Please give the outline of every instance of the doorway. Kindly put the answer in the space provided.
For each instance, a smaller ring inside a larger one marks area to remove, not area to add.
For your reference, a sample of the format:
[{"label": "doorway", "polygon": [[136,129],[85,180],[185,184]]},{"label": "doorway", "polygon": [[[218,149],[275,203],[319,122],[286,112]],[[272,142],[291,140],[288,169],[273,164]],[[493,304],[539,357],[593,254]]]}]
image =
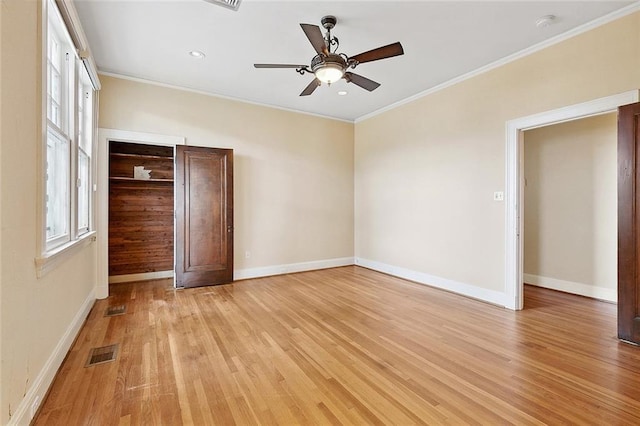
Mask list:
[{"label": "doorway", "polygon": [[109,141],[109,206],[108,262],[109,284],[117,283],[174,277],[174,147],[113,141]]},{"label": "doorway", "polygon": [[232,186],[233,156],[231,150],[200,147],[180,146],[171,147],[110,141],[109,146],[109,282],[115,283],[174,277],[175,287],[190,287],[232,282],[233,273],[233,197]]},{"label": "doorway", "polygon": [[609,113],[525,131],[523,167],[524,175],[524,282],[531,285],[612,302],[617,300],[617,113]]},{"label": "doorway", "polygon": [[509,121],[506,124],[506,151],[505,226],[505,307],[515,310],[521,310],[523,306],[523,254],[524,250],[522,234],[523,228],[523,216],[522,212],[523,198],[523,186],[524,182],[522,170],[524,131],[549,125],[607,113],[616,111],[620,106],[638,102],[640,98],[638,89],[603,98]]},{"label": "doorway", "polygon": [[[109,297],[109,148],[111,143],[153,145],[153,149],[170,147],[171,151],[177,153],[178,161],[183,160],[178,167],[173,166],[174,182],[168,182],[168,170],[156,178],[164,180],[158,184],[166,185],[170,183],[176,200],[180,194],[184,195],[179,205],[173,204],[174,230],[183,231],[181,240],[179,232],[174,232],[175,251],[174,264],[170,272],[177,271],[177,277],[188,271],[195,282],[188,285],[213,285],[233,281],[233,150],[185,146],[185,138],[110,129],[98,129],[96,226],[97,232],[97,256],[96,297],[101,299]],[[134,182],[136,172],[131,168],[137,166],[142,180],[153,179],[153,168],[150,172],[143,164],[127,164],[127,176],[112,176],[129,178],[122,181],[131,186],[145,182]],[[200,237],[204,235],[213,235],[214,231],[223,236],[211,244],[204,244]],[[150,157],[164,157],[157,152],[147,153]],[[222,258],[231,260],[221,267],[219,262]],[[211,217],[216,211],[222,215]],[[214,270],[215,279],[209,274]],[[181,153],[196,153],[181,156]],[[164,162],[165,158],[154,158]]]},{"label": "doorway", "polygon": [[181,137],[163,135],[114,129],[98,128],[97,162],[97,174],[96,178],[97,186],[96,224],[97,236],[97,257],[96,296],[99,300],[109,297],[109,173],[109,146],[111,141],[168,147],[173,150],[176,146],[185,144],[185,138]]}]

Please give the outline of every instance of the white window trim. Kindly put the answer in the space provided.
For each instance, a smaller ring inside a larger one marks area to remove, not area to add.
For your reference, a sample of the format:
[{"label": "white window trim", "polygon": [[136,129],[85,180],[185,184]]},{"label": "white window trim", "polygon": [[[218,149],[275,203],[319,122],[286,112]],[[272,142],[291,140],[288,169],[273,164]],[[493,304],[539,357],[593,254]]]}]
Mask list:
[{"label": "white window trim", "polygon": [[96,231],[90,231],[83,234],[77,239],[66,243],[46,252],[41,256],[35,259],[37,277],[39,278],[45,275],[67,259],[72,257],[83,248],[91,243],[96,241]]},{"label": "white window trim", "polygon": [[[91,98],[90,107],[93,114],[90,120],[91,124],[90,129],[92,133],[90,146],[88,150],[82,149],[82,142],[80,138],[81,131],[79,125],[87,126],[84,121],[77,123],[75,133],[76,144],[75,149],[75,181],[71,182],[75,197],[74,213],[71,215],[75,218],[74,229],[74,233],[77,239],[94,230],[95,198],[94,188],[96,183],[94,171],[97,166],[95,154],[97,135],[97,91],[92,87],[93,92]],[[89,158],[89,185],[88,190],[89,216],[87,226],[82,228],[78,227],[79,217],[79,209],[80,189],[78,183],[80,178],[79,173],[79,164],[81,151]],[[77,96],[84,96],[84,90],[77,89],[83,89],[84,85],[81,74],[82,70],[79,73],[75,90]],[[78,62],[78,68],[84,68],[84,63]],[[89,80],[88,85],[92,85],[88,71],[86,74]],[[73,114],[78,117],[78,108]],[[82,112],[84,116],[86,106],[85,105]],[[82,120],[88,120],[85,115]]]},{"label": "white window trim", "polygon": [[[92,222],[91,217],[94,210],[93,206],[94,202],[93,191],[89,186],[87,195],[88,199],[89,207],[87,226],[80,227],[77,223],[76,230],[78,237],[81,237],[87,233],[92,231]],[[80,166],[80,152],[87,156],[89,163],[89,185],[93,185],[96,181],[90,177],[93,175],[93,170],[95,167],[95,159],[93,155],[88,155],[80,146],[78,149],[78,171]],[[81,178],[78,173],[75,189],[78,193],[77,198],[79,201],[80,197],[80,193],[81,185],[80,187]],[[76,206],[77,216],[77,220],[80,221],[79,212],[79,202]]]},{"label": "white window trim", "polygon": [[[90,216],[90,231],[79,235],[76,229],[76,213],[77,207],[75,199],[70,205],[71,212],[70,227],[70,240],[53,248],[47,248],[46,223],[46,168],[47,154],[46,141],[49,124],[47,113],[47,71],[49,2],[46,0],[40,3],[42,7],[41,22],[42,33],[41,44],[41,74],[40,86],[42,94],[41,99],[40,143],[38,152],[39,158],[40,173],[37,208],[38,212],[37,252],[35,259],[36,274],[39,279],[56,268],[60,264],[77,254],[81,249],[96,241],[96,231],[93,227],[95,222],[95,197],[92,196],[92,205]],[[91,81],[94,86],[93,113],[94,124],[92,129],[93,133],[92,150],[95,154],[97,142],[97,113],[98,97],[97,92],[99,88],[91,77],[91,73],[89,72]],[[96,160],[93,155],[91,171],[93,182],[90,191],[93,195],[95,188],[95,176]],[[83,63],[87,58],[81,58],[76,51],[74,57],[73,73],[76,73],[75,63],[76,59]],[[65,24],[64,31],[70,45],[74,46],[73,41]],[[77,158],[71,161],[70,171],[74,177]],[[76,142],[71,141],[70,150],[77,149]],[[69,88],[75,97],[76,88]],[[75,185],[70,190],[76,190]],[[60,13],[56,9],[55,13]]]}]

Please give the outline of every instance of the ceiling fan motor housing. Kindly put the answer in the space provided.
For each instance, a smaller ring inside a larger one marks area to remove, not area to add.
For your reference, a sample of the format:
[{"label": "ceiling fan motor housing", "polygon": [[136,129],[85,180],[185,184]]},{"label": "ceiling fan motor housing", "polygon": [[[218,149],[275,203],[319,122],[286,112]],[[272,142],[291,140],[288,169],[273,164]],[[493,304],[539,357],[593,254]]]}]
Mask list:
[{"label": "ceiling fan motor housing", "polygon": [[314,73],[318,69],[327,66],[332,66],[338,68],[346,69],[347,65],[343,57],[337,54],[336,54],[330,52],[328,56],[321,55],[317,55],[312,59],[311,64],[311,69]]}]

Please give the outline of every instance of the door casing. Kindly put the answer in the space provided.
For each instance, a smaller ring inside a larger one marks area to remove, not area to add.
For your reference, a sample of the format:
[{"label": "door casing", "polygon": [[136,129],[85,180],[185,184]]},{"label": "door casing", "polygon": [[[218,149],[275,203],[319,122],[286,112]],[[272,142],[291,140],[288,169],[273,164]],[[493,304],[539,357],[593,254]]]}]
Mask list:
[{"label": "door casing", "polygon": [[523,164],[523,137],[524,131],[546,126],[617,111],[618,107],[640,101],[640,90],[633,90],[627,92],[516,119],[506,122],[506,144],[505,167],[506,171],[505,186],[505,293],[504,307],[514,310],[523,310],[523,259],[524,255],[523,242],[523,201],[524,191]]},{"label": "door casing", "polygon": [[[108,220],[109,196],[108,192],[109,184],[108,172],[109,168],[109,159],[108,150],[110,141],[115,141],[142,144],[169,146],[185,145],[185,138],[182,137],[120,130],[116,129],[98,128],[98,135],[96,171],[97,194],[95,207],[96,211],[97,251],[96,285],[95,290],[96,298],[103,299],[109,297],[108,250]],[[175,246],[174,248],[174,259],[175,257]]]}]

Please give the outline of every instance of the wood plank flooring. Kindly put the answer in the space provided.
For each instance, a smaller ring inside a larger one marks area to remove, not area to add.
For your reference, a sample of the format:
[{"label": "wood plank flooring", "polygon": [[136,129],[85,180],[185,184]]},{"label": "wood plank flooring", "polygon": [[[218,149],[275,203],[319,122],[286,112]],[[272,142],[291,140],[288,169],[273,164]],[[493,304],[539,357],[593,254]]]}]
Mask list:
[{"label": "wood plank flooring", "polygon": [[[608,303],[527,286],[524,311],[514,312],[354,266],[238,282],[232,285],[174,291],[167,280],[111,286],[111,298],[97,302],[62,367],[34,424],[39,425],[98,425],[367,424],[520,424],[640,424],[640,349],[616,340],[616,306]],[[117,361],[84,368],[90,348],[120,343]],[[107,306],[127,304],[125,315],[104,317]]]}]

